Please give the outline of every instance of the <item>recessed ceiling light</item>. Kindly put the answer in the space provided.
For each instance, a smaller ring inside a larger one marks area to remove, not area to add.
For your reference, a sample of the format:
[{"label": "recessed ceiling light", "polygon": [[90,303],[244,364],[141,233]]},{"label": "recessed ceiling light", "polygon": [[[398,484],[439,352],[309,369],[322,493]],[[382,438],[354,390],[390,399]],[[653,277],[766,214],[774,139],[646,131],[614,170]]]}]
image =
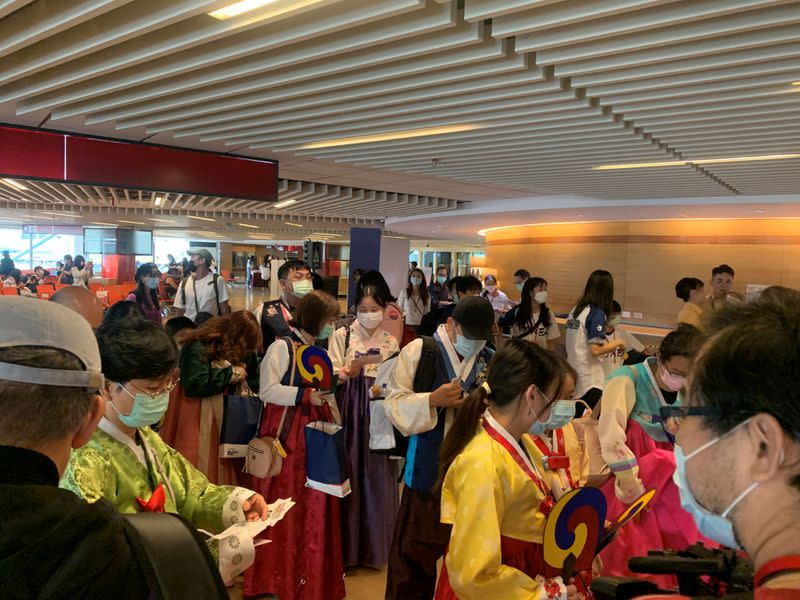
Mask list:
[{"label": "recessed ceiling light", "polygon": [[28,190],[28,188],[12,179],[7,178],[3,178],[2,181],[8,185],[20,191]]},{"label": "recessed ceiling light", "polygon": [[171,223],[175,223],[176,221],[168,219],[156,218],[150,218],[149,220],[156,222]]},{"label": "recessed ceiling light", "polygon": [[258,229],[259,227],[259,226],[243,223],[239,223],[239,226],[249,228]]},{"label": "recessed ceiling light", "polygon": [[612,164],[592,167],[592,170],[612,170],[665,167],[688,165],[696,165],[747,162],[766,161],[792,159],[796,159],[800,158],[800,154],[778,154],[774,155],[746,156],[742,157],[716,158],[676,161],[668,161],[644,163]]},{"label": "recessed ceiling light", "polygon": [[460,125],[437,127],[433,127],[409,130],[395,131],[358,137],[340,138],[309,143],[302,145],[300,149],[316,149],[368,143],[431,136],[470,131],[482,128],[482,124],[464,124]]},{"label": "recessed ceiling light", "polygon": [[187,218],[193,219],[211,222],[215,222],[215,219],[204,217],[190,215],[186,215],[189,217]]},{"label": "recessed ceiling light", "polygon": [[206,14],[220,20],[228,19],[275,2],[277,0],[241,0],[225,7]]},{"label": "recessed ceiling light", "polygon": [[132,221],[124,220],[118,220],[119,222],[128,224],[141,225],[145,225],[145,223],[143,222]]},{"label": "recessed ceiling light", "polygon": [[157,206],[157,207],[162,205],[163,201],[163,197],[159,196],[156,196],[154,200],[154,205]]},{"label": "recessed ceiling light", "polygon": [[297,200],[293,199],[289,199],[291,200],[286,200],[275,204],[273,208],[282,208],[293,204],[297,202]]},{"label": "recessed ceiling light", "polygon": [[303,228],[303,225],[290,222],[284,222],[285,225],[301,228]]}]

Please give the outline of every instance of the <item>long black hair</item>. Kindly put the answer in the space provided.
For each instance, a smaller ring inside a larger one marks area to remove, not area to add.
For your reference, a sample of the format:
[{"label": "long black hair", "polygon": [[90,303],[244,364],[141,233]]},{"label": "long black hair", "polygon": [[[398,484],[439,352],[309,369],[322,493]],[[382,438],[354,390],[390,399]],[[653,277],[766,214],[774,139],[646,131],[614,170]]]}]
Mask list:
[{"label": "long black hair", "polygon": [[420,300],[424,307],[427,303],[429,299],[429,293],[424,272],[420,268],[415,268],[409,273],[407,286],[406,290],[409,301],[413,296],[414,287],[411,282],[411,277],[418,273],[421,279],[421,284],[417,287]]},{"label": "long black hair", "polygon": [[[488,404],[500,407],[507,406],[516,401],[527,389],[530,385],[535,385],[542,393],[554,385],[558,391],[563,385],[565,373],[559,358],[554,354],[529,341],[518,339],[511,339],[501,346],[489,363],[486,380],[491,390],[489,394],[482,385],[475,389],[457,412],[452,425],[443,442],[440,453],[438,487],[440,489],[448,468],[476,434],[478,424]],[[557,398],[557,394],[552,394],[551,405]]]},{"label": "long black hair", "polygon": [[607,270],[596,270],[591,273],[588,279],[582,296],[578,300],[573,314],[576,319],[587,306],[595,306],[603,310],[606,316],[612,314],[613,310],[612,303],[614,296],[614,283],[612,275]]},{"label": "long black hair", "polygon": [[521,301],[515,316],[515,323],[521,331],[536,331],[541,324],[548,328],[552,323],[552,316],[549,307],[544,303],[541,304],[539,310],[539,316],[536,323],[532,323],[533,311],[533,302],[534,289],[542,285],[548,285],[546,280],[540,277],[534,277],[526,279],[521,294]]},{"label": "long black hair", "polygon": [[159,307],[159,301],[158,288],[152,290],[146,286],[144,279],[149,276],[154,269],[158,272],[158,266],[154,263],[144,263],[138,267],[135,275],[135,279],[137,286],[133,293],[135,295],[137,303],[142,304],[145,302],[145,298],[149,295],[154,307]]},{"label": "long black hair", "polygon": [[361,300],[365,295],[369,295],[380,305],[384,307],[390,303],[396,302],[396,298],[392,294],[390,288],[383,275],[378,270],[370,270],[363,274],[359,280],[356,289],[355,305],[360,304]]}]

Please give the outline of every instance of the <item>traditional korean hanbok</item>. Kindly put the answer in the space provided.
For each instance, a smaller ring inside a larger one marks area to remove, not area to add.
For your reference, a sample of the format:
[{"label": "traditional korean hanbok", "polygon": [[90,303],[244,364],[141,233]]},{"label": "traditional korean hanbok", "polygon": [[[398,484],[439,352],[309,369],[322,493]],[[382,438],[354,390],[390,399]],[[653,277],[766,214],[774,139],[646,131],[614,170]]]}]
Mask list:
[{"label": "traditional korean hanbok", "polygon": [[[269,502],[279,498],[292,498],[296,504],[283,520],[265,535],[272,543],[256,547],[255,564],[244,573],[244,596],[273,594],[282,599],[303,600],[338,600],[345,597],[344,569],[342,560],[340,498],[306,487],[305,426],[314,420],[331,420],[329,409],[310,404],[312,388],[303,381],[298,365],[293,363],[292,355],[299,346],[306,343],[295,328],[290,338],[279,338],[270,345],[261,364],[261,380],[260,397],[266,403],[259,435],[279,437],[286,453],[281,472],[272,478],[253,478],[251,487]],[[281,424],[285,433],[278,436]]]},{"label": "traditional korean hanbok", "polygon": [[534,445],[534,452],[531,457],[537,466],[543,470],[543,475],[555,499],[559,499],[568,492],[586,485],[589,475],[589,465],[588,456],[580,446],[579,440],[576,434],[574,424],[570,422],[561,429],[546,432],[540,436],[529,436]]},{"label": "traditional korean hanbok", "polygon": [[521,600],[566,598],[566,589],[560,578],[546,579],[541,576],[544,562],[542,544],[546,518],[553,504],[553,498],[544,480],[542,470],[528,458],[537,454],[531,437],[524,434],[520,445],[487,411],[476,434],[447,470],[442,491],[441,522],[452,524],[452,533],[435,596],[437,600],[484,600],[488,599]]},{"label": "traditional korean hanbok", "polygon": [[251,490],[238,487],[213,485],[179,453],[164,443],[159,436],[147,427],[138,430],[136,442],[107,419],[102,417],[98,429],[86,445],[74,451],[59,485],[92,502],[104,497],[122,513],[151,512],[165,512],[178,514],[198,528],[219,532],[233,524],[246,521],[241,504],[254,494]]},{"label": "traditional korean hanbok", "polygon": [[396,462],[385,455],[371,452],[369,448],[370,402],[369,391],[375,380],[380,362],[399,352],[399,344],[393,335],[378,327],[371,336],[357,320],[351,326],[338,329],[330,339],[329,354],[336,373],[350,365],[355,358],[374,357],[378,362],[367,364],[357,377],[348,379],[337,389],[337,399],[341,415],[349,462],[350,483],[352,491],[342,502],[342,535],[344,563],[345,567],[364,566],[381,567],[386,565],[399,503]]},{"label": "traditional korean hanbok", "polygon": [[[182,348],[180,358],[180,383],[171,390],[169,406],[159,433],[164,441],[178,451],[213,483],[232,485],[239,483],[242,460],[219,457],[220,435],[224,406],[223,395],[232,387],[230,383],[233,372],[232,365],[226,361],[211,361],[207,355],[207,347],[198,341]],[[246,359],[247,381],[253,392],[258,390],[259,369],[256,354],[252,353]]]},{"label": "traditional korean hanbok", "polygon": [[[630,557],[647,555],[649,550],[669,549],[681,550],[701,540],[693,518],[681,508],[678,490],[672,479],[675,468],[674,440],[660,416],[660,406],[668,405],[653,375],[658,363],[658,358],[650,358],[642,363],[619,368],[610,375],[605,387],[598,427],[603,458],[615,475],[602,488],[608,504],[607,519],[613,522],[632,502],[647,490],[656,489],[656,494],[644,513],[620,530],[614,540],[601,554],[604,565],[603,575],[632,576],[626,565]],[[654,576],[647,578],[664,587],[674,585],[674,578]],[[681,403],[679,395],[675,404]]]}]

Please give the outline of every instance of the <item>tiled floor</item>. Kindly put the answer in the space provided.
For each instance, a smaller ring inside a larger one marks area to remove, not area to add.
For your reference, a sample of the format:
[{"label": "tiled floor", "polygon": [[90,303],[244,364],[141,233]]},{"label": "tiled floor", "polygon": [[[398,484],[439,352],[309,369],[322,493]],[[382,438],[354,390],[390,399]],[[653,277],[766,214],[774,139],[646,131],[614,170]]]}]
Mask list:
[{"label": "tiled floor", "polygon": [[[368,569],[357,569],[348,572],[345,582],[347,595],[345,600],[379,600],[384,597],[386,578],[386,570],[377,571]],[[229,591],[229,596],[231,600],[243,600],[241,580]],[[279,599],[282,600],[294,600],[292,599]],[[271,598],[267,596],[263,598]]]},{"label": "tiled floor", "polygon": [[[384,597],[386,574],[385,570],[378,571],[366,569],[359,569],[348,572],[346,579],[347,600],[379,600]],[[229,286],[231,310],[253,309],[260,303],[270,299],[264,289],[250,289],[243,286]],[[242,594],[241,583],[237,583],[230,591],[230,599],[239,600],[243,598]],[[294,600],[292,599],[280,599],[284,600]]]}]

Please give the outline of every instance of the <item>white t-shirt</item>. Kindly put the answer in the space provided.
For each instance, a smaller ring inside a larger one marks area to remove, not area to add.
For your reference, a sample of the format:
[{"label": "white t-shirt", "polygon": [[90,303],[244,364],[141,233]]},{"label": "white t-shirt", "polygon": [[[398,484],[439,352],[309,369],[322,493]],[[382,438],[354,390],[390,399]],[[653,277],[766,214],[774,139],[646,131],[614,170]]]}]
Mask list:
[{"label": "white t-shirt", "polygon": [[508,297],[504,292],[497,290],[497,294],[494,296],[485,290],[480,294],[491,302],[493,308],[496,312],[503,313],[507,311],[512,305]]},{"label": "white t-shirt", "polygon": [[[216,316],[220,315],[215,291],[213,285],[213,274],[211,272],[201,279],[195,279],[194,275],[181,282],[175,297],[173,307],[180,309],[185,309],[185,316],[194,320],[199,312],[207,312]],[[223,277],[219,276],[217,282],[220,304],[229,300],[229,293],[227,285]],[[183,297],[183,289],[185,285],[185,304]],[[196,302],[195,299],[195,289],[196,291]]]},{"label": "white t-shirt", "polygon": [[617,340],[621,339],[626,341],[625,348],[617,348],[613,351],[605,354],[601,357],[603,365],[604,374],[606,378],[615,370],[623,365],[625,359],[625,355],[632,350],[639,352],[643,352],[645,347],[636,337],[621,327],[616,327],[612,333],[606,335],[606,340],[612,343]]},{"label": "white t-shirt", "polygon": [[566,330],[566,341],[567,359],[576,371],[578,375],[575,397],[580,399],[592,388],[603,389],[605,380],[603,365],[601,357],[593,357],[590,348],[590,344],[604,344],[606,320],[603,310],[595,306],[586,306],[577,317],[571,311],[567,319]]},{"label": "white t-shirt", "polygon": [[430,311],[431,307],[430,296],[427,302],[423,304],[422,300],[418,296],[409,297],[405,288],[400,293],[397,303],[405,318],[405,324],[413,326],[417,326],[420,324],[422,317]]},{"label": "white t-shirt", "polygon": [[[547,344],[548,340],[556,339],[560,337],[560,331],[554,315],[551,310],[550,316],[551,322],[549,326],[540,323],[536,330],[521,338],[534,343],[547,350]],[[530,327],[525,327],[521,328],[515,323],[511,329],[511,336],[516,338],[521,334],[529,330],[532,326],[538,322],[541,313],[537,312],[532,315]]]},{"label": "white t-shirt", "polygon": [[73,279],[73,285],[79,286],[85,289],[89,289],[89,282],[90,278],[89,274],[89,270],[85,267],[79,270],[77,267],[72,267],[71,272]]}]

